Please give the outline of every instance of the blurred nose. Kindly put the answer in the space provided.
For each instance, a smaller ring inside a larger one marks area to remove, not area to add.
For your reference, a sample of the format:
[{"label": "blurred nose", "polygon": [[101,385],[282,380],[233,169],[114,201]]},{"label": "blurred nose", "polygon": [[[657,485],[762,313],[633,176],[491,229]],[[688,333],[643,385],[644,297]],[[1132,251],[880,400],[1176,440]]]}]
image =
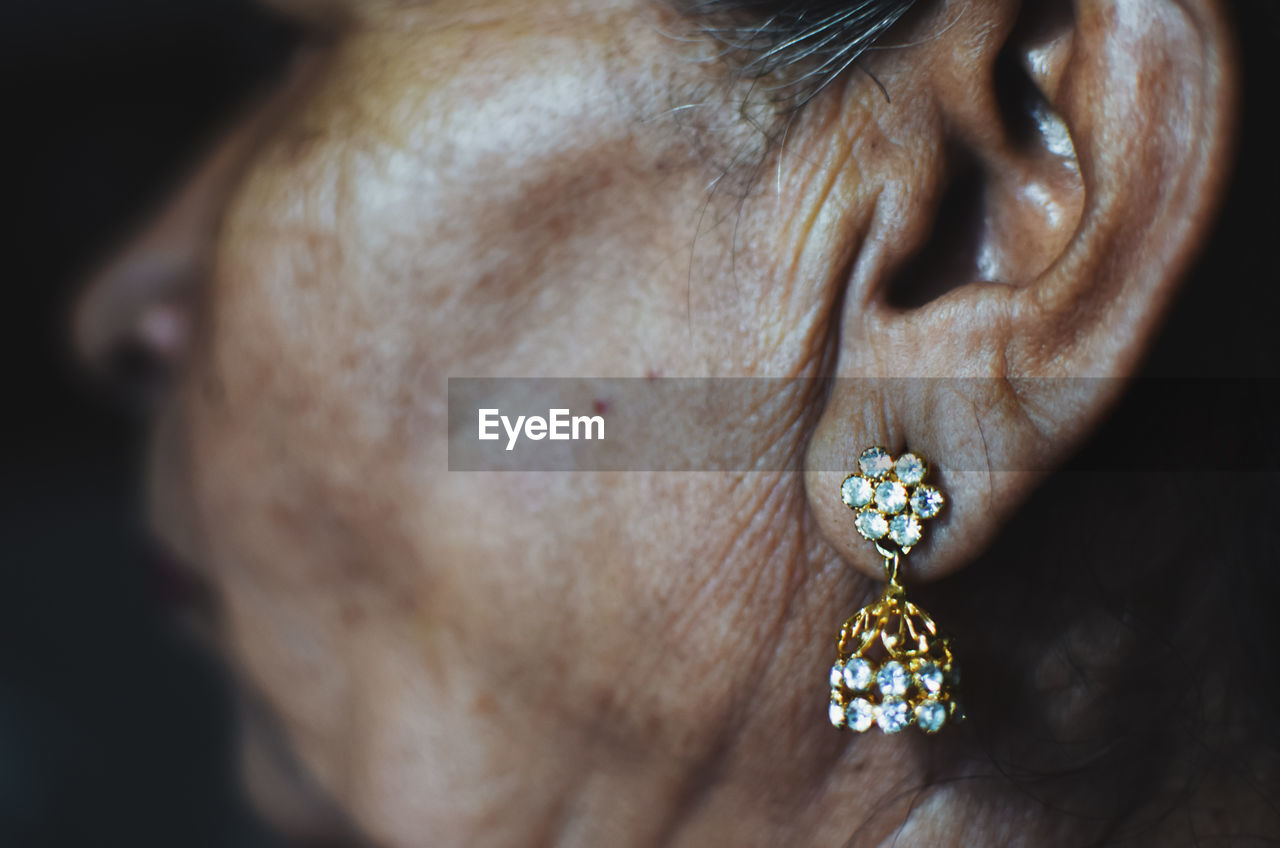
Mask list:
[{"label": "blurred nose", "polygon": [[195,307],[212,269],[218,229],[227,200],[254,152],[285,111],[317,63],[317,51],[303,49],[295,59],[292,71],[278,89],[246,112],[243,118],[227,131],[149,223],[88,279],[73,312],[73,332],[76,349],[88,368],[131,402],[146,403],[154,400],[180,370],[190,349]]},{"label": "blurred nose", "polygon": [[88,281],[74,312],[74,334],[77,350],[91,371],[134,400],[144,400],[167,382],[180,365],[189,345],[192,297],[208,270],[212,249],[217,183],[223,176],[206,164],[136,238],[126,245]]}]

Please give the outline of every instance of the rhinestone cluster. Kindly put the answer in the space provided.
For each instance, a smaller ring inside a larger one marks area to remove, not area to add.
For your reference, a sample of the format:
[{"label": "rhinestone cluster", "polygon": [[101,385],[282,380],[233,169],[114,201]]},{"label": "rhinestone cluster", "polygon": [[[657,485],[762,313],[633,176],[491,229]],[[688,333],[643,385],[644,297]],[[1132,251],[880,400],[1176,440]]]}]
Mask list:
[{"label": "rhinestone cluster", "polygon": [[923,539],[923,521],[937,517],[945,502],[942,492],[922,482],[929,469],[924,459],[913,453],[906,453],[895,459],[882,447],[873,447],[864,451],[858,459],[859,474],[851,474],[842,482],[841,495],[844,504],[856,512],[855,526],[860,535],[874,542],[891,541],[905,554]]},{"label": "rhinestone cluster", "polygon": [[831,694],[828,718],[835,727],[863,732],[876,725],[885,733],[896,733],[914,724],[926,733],[937,733],[949,721],[964,718],[952,691],[958,684],[958,669],[949,664],[925,658],[903,661],[890,659],[878,665],[865,658],[857,656],[835,663],[830,672]]}]

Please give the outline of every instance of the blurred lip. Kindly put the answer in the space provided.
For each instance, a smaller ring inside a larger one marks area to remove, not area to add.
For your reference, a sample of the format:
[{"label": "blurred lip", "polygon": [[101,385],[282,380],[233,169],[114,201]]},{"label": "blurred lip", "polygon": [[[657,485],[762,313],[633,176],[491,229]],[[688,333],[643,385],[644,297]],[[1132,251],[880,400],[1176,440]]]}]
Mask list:
[{"label": "blurred lip", "polygon": [[236,698],[242,788],[260,815],[299,848],[354,848],[364,845],[325,793],[317,786],[293,751],[280,719],[260,692],[246,677],[222,634],[216,585],[207,564],[191,553],[199,548],[190,452],[179,405],[171,404],[157,422],[152,438],[148,475],[148,496],[151,531],[144,567],[158,600],[168,609],[179,628],[228,664]]},{"label": "blurred lip", "polygon": [[195,569],[176,556],[161,543],[153,539],[142,557],[142,567],[153,596],[163,605],[170,608],[183,608],[202,604],[207,599],[208,588],[204,581],[197,576]]},{"label": "blurred lip", "polygon": [[194,510],[192,503],[190,460],[178,398],[172,395],[155,419],[149,445],[146,472],[146,503],[148,542],[143,567],[156,600],[196,630],[202,638],[211,639],[213,635],[215,597],[208,573],[197,556]]},{"label": "blurred lip", "polygon": [[212,585],[193,563],[177,553],[153,532],[145,545],[140,564],[145,585],[152,600],[162,611],[164,616],[185,636],[192,639],[205,650],[217,654],[221,653],[218,637],[216,600]]}]

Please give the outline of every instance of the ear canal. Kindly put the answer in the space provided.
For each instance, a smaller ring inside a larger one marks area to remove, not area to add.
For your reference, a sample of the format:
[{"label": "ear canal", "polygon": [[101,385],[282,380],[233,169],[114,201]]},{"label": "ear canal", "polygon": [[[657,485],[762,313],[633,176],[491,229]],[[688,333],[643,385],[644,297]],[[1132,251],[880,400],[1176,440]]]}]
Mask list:
[{"label": "ear canal", "polygon": [[1004,44],[985,71],[989,75],[988,96],[976,96],[970,104],[940,105],[951,131],[938,168],[944,185],[930,229],[909,263],[889,282],[884,295],[889,306],[903,310],[920,307],[963,285],[980,281],[1020,287],[1037,277],[1061,254],[1080,222],[1084,204],[1084,189],[1070,129],[1052,105],[1071,49],[1072,17],[1070,3],[1027,4]]}]

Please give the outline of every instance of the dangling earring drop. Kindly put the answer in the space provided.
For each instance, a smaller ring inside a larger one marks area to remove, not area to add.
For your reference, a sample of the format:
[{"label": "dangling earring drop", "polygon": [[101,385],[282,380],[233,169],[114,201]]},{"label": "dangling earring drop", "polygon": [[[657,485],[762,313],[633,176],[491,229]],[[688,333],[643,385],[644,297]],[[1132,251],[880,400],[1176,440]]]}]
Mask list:
[{"label": "dangling earring drop", "polygon": [[964,718],[958,699],[959,670],[951,651],[949,638],[940,635],[936,624],[924,610],[907,600],[898,576],[901,559],[923,540],[925,522],[937,516],[946,502],[940,490],[923,482],[929,470],[925,459],[910,452],[894,459],[881,447],[865,449],[858,461],[860,474],[850,474],[841,484],[841,499],[855,514],[854,525],[860,535],[873,543],[884,559],[887,584],[879,598],[843,623],[837,644],[838,658],[830,673],[830,721],[834,726],[862,732],[876,725],[885,733],[896,733],[913,724],[929,734]]}]

